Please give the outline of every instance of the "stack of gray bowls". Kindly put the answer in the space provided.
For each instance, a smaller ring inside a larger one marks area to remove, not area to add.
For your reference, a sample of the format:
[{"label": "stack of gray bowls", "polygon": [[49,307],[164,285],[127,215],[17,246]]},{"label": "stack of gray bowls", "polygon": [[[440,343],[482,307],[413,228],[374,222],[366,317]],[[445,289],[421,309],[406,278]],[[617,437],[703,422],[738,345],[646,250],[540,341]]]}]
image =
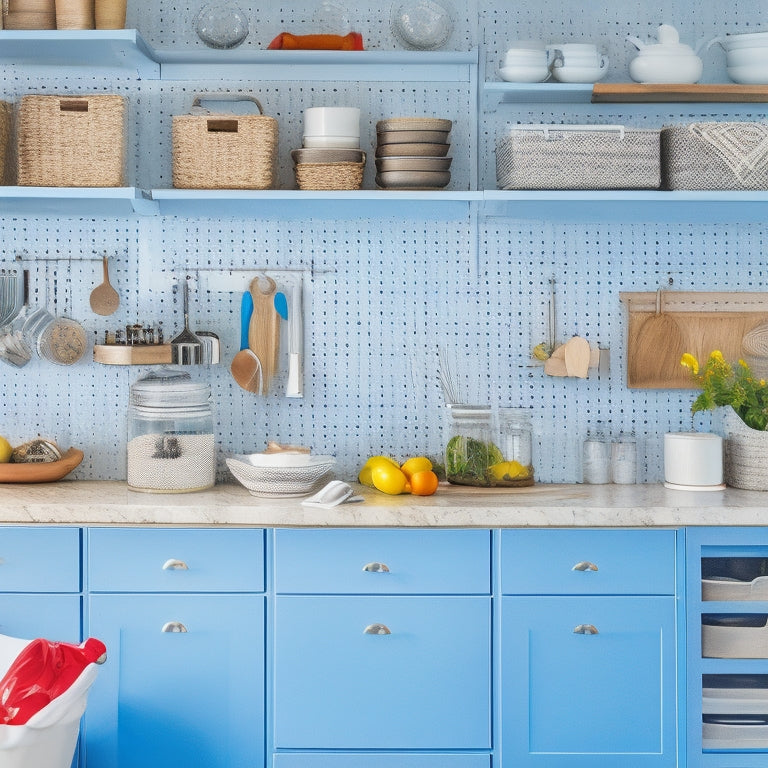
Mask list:
[{"label": "stack of gray bowls", "polygon": [[450,147],[448,138],[452,125],[452,120],[430,117],[398,117],[377,121],[377,144],[375,153],[377,174],[375,180],[377,187],[384,189],[419,190],[443,189],[451,182],[450,167],[452,159],[448,154]]}]

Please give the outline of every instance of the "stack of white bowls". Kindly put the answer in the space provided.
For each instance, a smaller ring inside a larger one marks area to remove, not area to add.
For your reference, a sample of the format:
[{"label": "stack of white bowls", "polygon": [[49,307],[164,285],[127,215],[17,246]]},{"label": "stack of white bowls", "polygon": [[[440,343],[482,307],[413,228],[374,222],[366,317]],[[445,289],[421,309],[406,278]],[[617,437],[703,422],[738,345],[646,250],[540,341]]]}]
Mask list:
[{"label": "stack of white bowls", "polygon": [[742,34],[728,34],[710,41],[709,46],[718,44],[726,51],[726,65],[729,78],[736,83],[747,84],[768,84],[768,31]]},{"label": "stack of white bowls", "polygon": [[533,83],[546,81],[551,76],[550,63],[546,46],[542,41],[534,40],[518,40],[511,44],[499,66],[499,74],[502,80],[510,82],[529,82]]},{"label": "stack of white bowls", "polygon": [[450,183],[451,176],[449,170],[452,160],[448,155],[450,145],[448,138],[453,122],[448,119],[428,117],[398,117],[379,121],[377,125],[376,168],[376,186],[385,189],[442,189]]}]

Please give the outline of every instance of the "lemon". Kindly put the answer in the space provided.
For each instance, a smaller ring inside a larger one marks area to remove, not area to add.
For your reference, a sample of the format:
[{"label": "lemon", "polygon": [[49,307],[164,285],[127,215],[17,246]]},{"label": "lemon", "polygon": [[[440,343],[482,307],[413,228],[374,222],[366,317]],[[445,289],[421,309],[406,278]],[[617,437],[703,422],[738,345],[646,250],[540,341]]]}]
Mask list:
[{"label": "lemon", "polygon": [[400,466],[401,471],[409,478],[416,473],[422,471],[432,471],[432,462],[427,458],[422,456],[410,458]]},{"label": "lemon", "polygon": [[496,480],[502,480],[506,479],[510,480],[526,476],[527,472],[526,468],[517,460],[498,463],[489,467],[489,470]]},{"label": "lemon", "polygon": [[0,463],[9,463],[13,450],[13,448],[9,442],[4,437],[0,437]]},{"label": "lemon", "polygon": [[371,469],[372,482],[375,488],[385,493],[392,495],[397,495],[404,492],[407,481],[405,474],[400,470],[398,466],[391,464],[381,463]]},{"label": "lemon", "polygon": [[370,487],[374,487],[372,479],[372,468],[365,466],[360,470],[358,477],[358,482],[363,485]]},{"label": "lemon", "polygon": [[540,343],[533,348],[532,353],[533,358],[542,361],[546,361],[551,355],[551,351],[549,345],[546,343]]},{"label": "lemon", "polygon": [[399,463],[393,459],[389,457],[381,455],[377,455],[369,458],[363,466],[366,468],[372,468],[382,463],[393,465],[399,468]]}]

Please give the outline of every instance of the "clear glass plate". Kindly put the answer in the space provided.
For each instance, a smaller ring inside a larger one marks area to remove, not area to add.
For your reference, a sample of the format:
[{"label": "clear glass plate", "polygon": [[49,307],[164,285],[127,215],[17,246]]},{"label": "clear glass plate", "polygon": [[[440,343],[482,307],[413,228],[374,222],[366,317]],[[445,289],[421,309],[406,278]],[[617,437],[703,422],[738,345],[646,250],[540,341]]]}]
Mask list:
[{"label": "clear glass plate", "polygon": [[198,36],[207,46],[217,49],[231,49],[237,47],[245,40],[249,33],[249,20],[246,14],[234,4],[227,2],[213,2],[203,7],[199,13],[196,20],[195,29]]}]

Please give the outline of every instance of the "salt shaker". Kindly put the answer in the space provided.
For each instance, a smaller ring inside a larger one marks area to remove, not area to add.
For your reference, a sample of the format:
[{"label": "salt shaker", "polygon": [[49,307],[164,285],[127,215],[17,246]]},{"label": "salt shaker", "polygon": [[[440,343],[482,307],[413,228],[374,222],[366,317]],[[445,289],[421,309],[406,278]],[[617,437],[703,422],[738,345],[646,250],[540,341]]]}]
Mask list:
[{"label": "salt shaker", "polygon": [[604,425],[597,423],[594,429],[588,431],[586,439],[583,444],[582,459],[582,478],[584,483],[593,484],[605,484],[611,482],[611,443]]}]

